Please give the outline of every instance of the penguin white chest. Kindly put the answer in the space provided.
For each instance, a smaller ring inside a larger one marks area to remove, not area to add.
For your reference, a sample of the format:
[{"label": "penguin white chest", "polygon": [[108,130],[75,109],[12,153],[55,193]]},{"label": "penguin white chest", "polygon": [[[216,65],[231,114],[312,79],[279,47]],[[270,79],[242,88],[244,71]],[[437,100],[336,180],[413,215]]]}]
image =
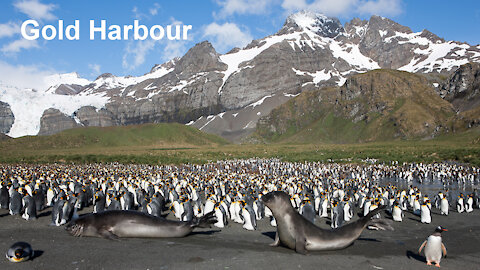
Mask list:
[{"label": "penguin white chest", "polygon": [[441,236],[438,236],[432,235],[428,237],[426,246],[425,247],[425,256],[428,261],[440,263],[440,261],[442,257],[442,240]]},{"label": "penguin white chest", "polygon": [[422,205],[421,208],[421,222],[423,223],[427,223],[427,224],[431,223],[431,217],[430,210],[427,205]]}]

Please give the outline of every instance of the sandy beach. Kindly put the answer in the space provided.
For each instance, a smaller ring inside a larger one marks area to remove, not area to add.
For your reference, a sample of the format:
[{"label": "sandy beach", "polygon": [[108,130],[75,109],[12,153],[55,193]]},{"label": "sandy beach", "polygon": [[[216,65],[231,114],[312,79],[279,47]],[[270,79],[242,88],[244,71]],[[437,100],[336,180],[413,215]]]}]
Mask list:
[{"label": "sandy beach", "polygon": [[[264,219],[258,222],[258,231],[246,231],[238,224],[232,222],[225,228],[198,229],[192,234],[184,238],[154,239],[124,239],[114,241],[98,238],[78,238],[71,236],[61,227],[50,226],[50,209],[41,212],[38,220],[26,221],[19,216],[10,216],[6,210],[0,209],[0,250],[4,253],[14,242],[25,241],[31,244],[37,254],[35,258],[27,262],[14,264],[5,259],[0,260],[0,269],[350,269],[437,269],[425,264],[424,257],[417,255],[418,247],[429,234],[440,224],[450,230],[442,235],[449,255],[441,261],[442,269],[476,269],[480,263],[480,250],[478,246],[480,239],[480,212],[477,208],[473,213],[460,213],[453,212],[448,216],[441,216],[433,209],[432,224],[427,225],[420,223],[419,218],[410,213],[405,213],[405,221],[392,223],[396,231],[364,231],[359,239],[351,246],[343,250],[326,252],[311,252],[305,256],[283,247],[269,247],[277,230]],[[327,219],[317,218],[316,224],[324,228],[328,228]],[[81,213],[91,212],[91,208],[86,208]]]}]

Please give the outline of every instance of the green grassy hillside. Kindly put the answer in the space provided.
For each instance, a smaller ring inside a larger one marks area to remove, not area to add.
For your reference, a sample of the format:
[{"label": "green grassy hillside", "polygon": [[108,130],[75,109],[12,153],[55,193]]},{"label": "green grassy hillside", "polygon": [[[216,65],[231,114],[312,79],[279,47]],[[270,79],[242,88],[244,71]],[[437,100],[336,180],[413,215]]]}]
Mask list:
[{"label": "green grassy hillside", "polygon": [[362,74],[356,75],[348,79],[342,87],[327,88],[303,93],[272,111],[270,115],[261,120],[258,125],[255,136],[268,142],[315,143],[350,143],[384,141],[400,139],[425,139],[439,134],[448,129],[451,119],[455,114],[452,105],[438,96],[424,77],[406,72],[391,70],[375,70]]},{"label": "green grassy hillside", "polygon": [[13,139],[0,143],[0,150],[5,151],[30,151],[58,149],[92,148],[117,147],[149,146],[168,147],[186,147],[225,144],[228,142],[217,136],[202,132],[195,128],[175,123],[171,124],[164,123],[160,124],[149,124],[126,126],[102,127],[91,127],[70,129],[50,136],[29,136]]}]

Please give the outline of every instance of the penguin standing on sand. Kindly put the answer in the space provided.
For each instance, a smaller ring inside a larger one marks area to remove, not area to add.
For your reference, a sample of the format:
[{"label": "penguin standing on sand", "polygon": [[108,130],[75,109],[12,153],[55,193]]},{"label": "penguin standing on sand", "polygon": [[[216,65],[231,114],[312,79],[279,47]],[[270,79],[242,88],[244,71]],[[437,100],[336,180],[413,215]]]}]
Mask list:
[{"label": "penguin standing on sand", "polygon": [[473,211],[473,205],[474,201],[473,199],[473,195],[468,195],[465,203],[465,212],[469,213]]},{"label": "penguin standing on sand", "polygon": [[25,220],[29,220],[36,219],[37,217],[37,210],[35,201],[32,196],[31,196],[27,194],[27,195],[24,196],[22,200],[24,208],[24,213],[22,216]]},{"label": "penguin standing on sand", "polygon": [[35,202],[36,206],[36,212],[41,211],[45,209],[45,195],[42,189],[35,189],[33,192],[33,198]]},{"label": "penguin standing on sand", "polygon": [[334,201],[332,204],[331,226],[331,228],[338,228],[342,226],[344,222],[344,215],[343,208],[342,204],[337,201]]},{"label": "penguin standing on sand", "polygon": [[421,206],[421,212],[420,214],[421,218],[421,222],[423,223],[430,224],[431,222],[431,212],[429,207],[428,204],[429,201],[427,199]]},{"label": "penguin standing on sand", "polygon": [[403,221],[404,214],[402,210],[398,204],[396,202],[393,207],[392,213],[392,217],[394,221],[401,222]]},{"label": "penguin standing on sand", "polygon": [[257,227],[255,214],[253,208],[249,205],[244,203],[241,213],[242,216],[244,221],[243,228],[247,230],[256,230],[256,226]]},{"label": "penguin standing on sand", "polygon": [[213,224],[216,227],[220,228],[224,228],[227,224],[227,217],[226,212],[222,204],[217,203],[217,204],[214,209],[216,218],[217,218],[217,222]]},{"label": "penguin standing on sand", "polygon": [[432,265],[432,263],[435,263],[435,266],[440,267],[440,263],[442,256],[447,256],[447,251],[442,241],[442,236],[441,238],[441,233],[448,230],[439,226],[435,230],[433,234],[431,235],[423,242],[418,251],[418,253],[421,253],[422,249],[426,249],[424,251],[427,263],[427,265]]},{"label": "penguin standing on sand", "polygon": [[2,186],[0,189],[0,208],[4,209],[8,209],[9,207],[9,200],[10,198],[7,186]]},{"label": "penguin standing on sand", "polygon": [[457,212],[459,213],[463,213],[465,211],[465,207],[464,202],[463,194],[460,194],[457,199]]},{"label": "penguin standing on sand", "polygon": [[440,206],[441,214],[442,215],[448,216],[449,212],[449,203],[446,197],[443,197],[440,202]]},{"label": "penguin standing on sand", "polygon": [[61,196],[63,197],[59,197],[57,201],[54,204],[52,210],[52,221],[51,225],[58,226],[62,225],[61,224],[63,212],[63,208],[65,203],[65,197]]},{"label": "penguin standing on sand", "polygon": [[10,215],[17,215],[21,213],[22,211],[23,204],[22,201],[22,195],[15,189],[12,190],[9,202],[9,211]]}]

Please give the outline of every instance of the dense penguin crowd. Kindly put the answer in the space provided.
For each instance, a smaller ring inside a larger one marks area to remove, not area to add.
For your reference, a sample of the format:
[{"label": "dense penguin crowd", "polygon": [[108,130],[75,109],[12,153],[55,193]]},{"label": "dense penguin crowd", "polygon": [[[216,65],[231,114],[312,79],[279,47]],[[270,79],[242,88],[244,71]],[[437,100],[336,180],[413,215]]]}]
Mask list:
[{"label": "dense penguin crowd", "polygon": [[109,164],[69,165],[61,164],[39,165],[0,165],[0,207],[9,210],[10,215],[20,215],[27,220],[36,219],[39,211],[51,208],[52,225],[60,226],[75,218],[79,210],[93,205],[93,213],[108,210],[136,210],[156,216],[164,216],[171,212],[178,220],[187,221],[213,211],[217,219],[215,226],[221,228],[232,222],[239,223],[247,230],[256,230],[257,220],[268,218],[272,227],[277,225],[270,209],[264,206],[261,197],[268,192],[280,190],[287,192],[291,198],[291,203],[304,217],[312,222],[320,218],[326,219],[334,229],[350,221],[356,213],[366,215],[375,208],[385,205],[388,217],[401,223],[406,210],[419,216],[422,223],[432,223],[431,211],[433,206],[443,215],[448,215],[450,211],[469,213],[480,207],[480,193],[477,188],[480,180],[480,169],[464,165],[444,163],[424,164],[404,163],[374,164],[370,160],[362,164],[312,163],[290,163],[272,159],[240,160],[222,161],[200,165],[160,166]]}]

